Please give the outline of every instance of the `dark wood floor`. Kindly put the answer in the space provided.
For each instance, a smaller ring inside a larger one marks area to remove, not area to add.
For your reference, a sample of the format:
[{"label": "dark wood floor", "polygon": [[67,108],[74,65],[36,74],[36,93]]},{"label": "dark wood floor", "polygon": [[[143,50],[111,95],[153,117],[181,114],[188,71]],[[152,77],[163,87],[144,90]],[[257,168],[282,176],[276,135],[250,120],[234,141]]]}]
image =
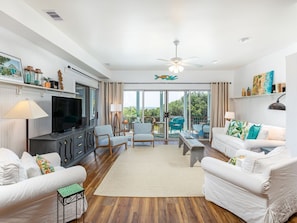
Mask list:
[{"label": "dark wood floor", "polygon": [[[90,154],[89,156],[82,160],[80,164],[86,168],[87,174],[87,179],[84,184],[85,191],[88,202],[88,209],[84,217],[84,222],[89,223],[164,223],[240,223],[244,221],[231,213],[216,205],[207,201],[202,197],[170,198],[131,198],[109,197],[98,196],[92,195],[112,165],[124,148],[114,149],[114,155],[109,155],[109,151],[105,149],[97,149],[95,158],[94,154]],[[208,143],[206,143],[206,155],[227,161],[228,158],[210,147]],[[297,222],[297,215],[288,221],[290,223]],[[83,222],[81,218],[79,222]],[[130,146],[128,149],[132,149]]]}]

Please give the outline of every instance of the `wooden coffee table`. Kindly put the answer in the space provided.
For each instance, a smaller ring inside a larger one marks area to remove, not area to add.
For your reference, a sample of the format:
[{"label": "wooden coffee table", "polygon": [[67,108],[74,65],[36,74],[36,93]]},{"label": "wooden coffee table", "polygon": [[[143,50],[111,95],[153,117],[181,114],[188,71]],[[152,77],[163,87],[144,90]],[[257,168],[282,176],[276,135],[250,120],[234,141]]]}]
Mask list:
[{"label": "wooden coffee table", "polygon": [[204,150],[205,146],[200,142],[188,133],[182,132],[180,132],[179,135],[179,149],[183,144],[183,155],[185,155],[189,150],[190,152],[190,167],[193,167],[194,165],[197,161],[201,162],[201,161],[204,156]]}]

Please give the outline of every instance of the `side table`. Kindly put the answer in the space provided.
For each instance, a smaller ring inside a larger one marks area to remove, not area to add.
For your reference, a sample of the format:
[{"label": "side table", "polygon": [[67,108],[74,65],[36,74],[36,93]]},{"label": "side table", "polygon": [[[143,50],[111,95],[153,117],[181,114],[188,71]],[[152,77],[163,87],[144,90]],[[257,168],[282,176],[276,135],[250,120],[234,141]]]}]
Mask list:
[{"label": "side table", "polygon": [[[58,189],[57,192],[57,222],[59,222],[59,201],[63,206],[63,222],[65,222],[65,206],[71,203],[76,202],[76,221],[77,219],[77,204],[78,200],[82,200],[83,204],[83,213],[84,211],[84,188],[82,187],[78,184],[74,184]],[[83,221],[84,223],[84,219],[83,217]]]}]

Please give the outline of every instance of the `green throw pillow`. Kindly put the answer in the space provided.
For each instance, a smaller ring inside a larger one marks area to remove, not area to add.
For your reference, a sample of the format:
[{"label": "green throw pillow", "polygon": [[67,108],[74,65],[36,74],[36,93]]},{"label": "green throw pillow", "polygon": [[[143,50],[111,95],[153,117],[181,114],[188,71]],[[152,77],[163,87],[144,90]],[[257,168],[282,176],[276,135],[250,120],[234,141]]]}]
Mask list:
[{"label": "green throw pillow", "polygon": [[252,125],[249,130],[247,137],[247,139],[257,139],[257,137],[260,131],[261,127],[261,125]]},{"label": "green throw pillow", "polygon": [[244,121],[235,120],[231,120],[227,131],[227,135],[233,136],[239,138],[243,140],[245,139],[248,132],[248,122]]}]

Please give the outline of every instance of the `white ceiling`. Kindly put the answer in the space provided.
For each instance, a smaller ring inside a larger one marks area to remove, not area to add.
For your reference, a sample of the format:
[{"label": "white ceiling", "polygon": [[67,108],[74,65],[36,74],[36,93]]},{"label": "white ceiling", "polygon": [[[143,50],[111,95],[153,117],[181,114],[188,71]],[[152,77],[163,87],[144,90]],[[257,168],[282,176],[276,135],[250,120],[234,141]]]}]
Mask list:
[{"label": "white ceiling", "polygon": [[[101,63],[108,64],[109,70],[165,70],[168,66],[163,62],[156,59],[160,58],[169,59],[175,55],[175,49],[173,43],[175,39],[181,40],[178,49],[178,56],[183,58],[198,57],[190,62],[203,65],[200,67],[186,67],[186,69],[234,69],[275,51],[289,46],[297,41],[297,0],[167,0],[53,0],[24,0],[26,3],[78,44]],[[54,10],[62,17],[63,21],[55,21],[46,14],[45,10]],[[242,43],[238,40],[244,37],[250,37],[250,41]],[[215,60],[219,62],[215,64],[211,62]]]}]

